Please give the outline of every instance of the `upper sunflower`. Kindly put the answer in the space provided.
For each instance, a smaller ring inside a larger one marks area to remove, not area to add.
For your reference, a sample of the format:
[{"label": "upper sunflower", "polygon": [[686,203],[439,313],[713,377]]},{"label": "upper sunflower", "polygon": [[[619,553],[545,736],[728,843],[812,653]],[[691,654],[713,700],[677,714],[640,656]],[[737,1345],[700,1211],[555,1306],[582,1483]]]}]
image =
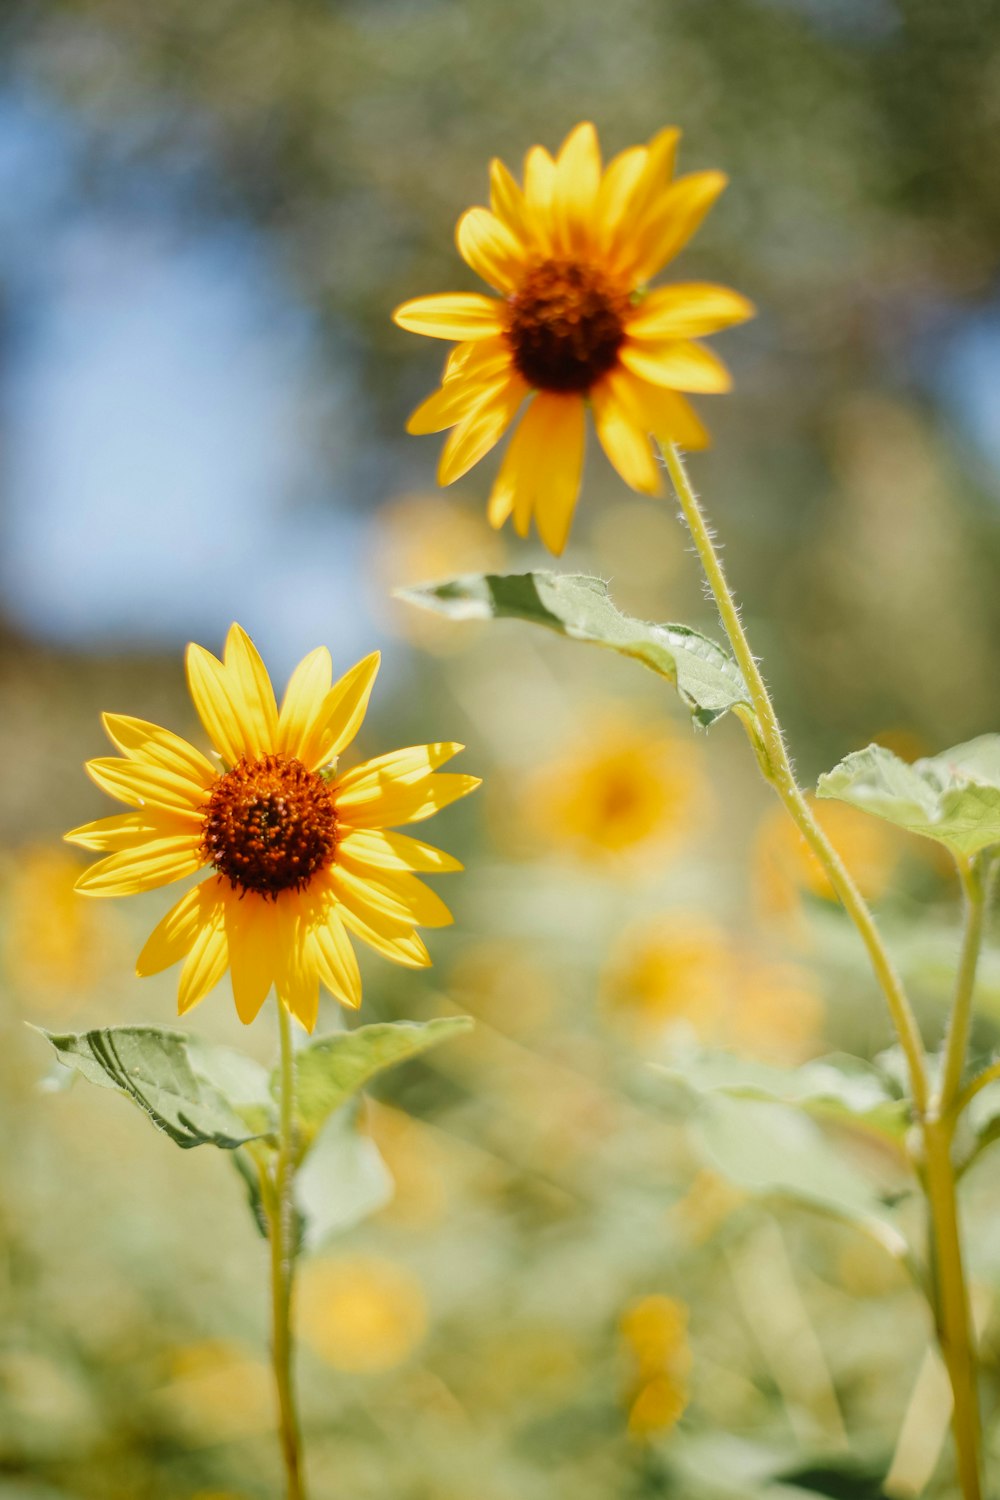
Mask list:
[{"label": "upper sunflower", "polygon": [[136,810],[88,824],[65,835],[72,842],[107,855],[79,877],[76,889],[94,896],[125,895],[157,887],[209,866],[214,873],[183,896],[153,931],[137,961],[139,975],[153,974],[184,958],[178,993],[181,1014],[202,999],[229,967],[237,1011],[244,1022],[253,1020],[274,984],[280,999],[308,1030],[315,1026],[320,982],[349,1007],[361,1004],[360,974],[348,931],[403,966],[421,967],[431,962],[415,925],[446,925],[452,917],[440,899],[410,872],[440,872],[462,868],[456,860],[431,846],[386,829],[426,818],[480,784],[473,776],[435,773],[462,746],[444,742],[400,750],[337,775],[335,760],[360,729],[380,660],[375,652],[332,685],[332,662],[326,647],[313,650],[294,671],[279,711],[265,667],[247,634],[235,624],[228,634],[222,663],[196,644],[188,648],[187,673],[192,699],[222,766],[168,730],[130,717],[104,715],[105,728],[122,756],[93,760],[86,768],[99,787]]},{"label": "upper sunflower", "polygon": [[407,301],[393,315],[404,329],[457,342],[447,361],[442,386],[411,415],[407,430],[418,434],[453,428],[442,453],[438,479],[445,485],[462,476],[500,440],[526,396],[535,395],[509,446],[489,499],[489,518],[499,528],[511,513],[520,536],[526,535],[532,514],[544,543],[557,555],[565,545],[580,484],[584,443],[584,402],[590,400],[600,441],[613,465],[632,488],[652,495],[661,489],[661,473],[648,440],[650,434],[692,449],[707,446],[707,432],[681,392],[721,392],[731,380],[721,360],[694,340],[752,316],[752,303],[734,291],[707,283],[679,283],[647,292],[647,283],[684,247],[727,182],[722,172],[706,171],[672,179],[679,130],[665,129],[647,145],[625,149],[602,170],[596,130],[586,122],[570,133],[555,160],[539,145],[526,155],[523,189],[498,159],[491,163],[491,209],[471,208],[457,224],[457,247],[470,267],[500,293],[500,298],[457,292]]}]

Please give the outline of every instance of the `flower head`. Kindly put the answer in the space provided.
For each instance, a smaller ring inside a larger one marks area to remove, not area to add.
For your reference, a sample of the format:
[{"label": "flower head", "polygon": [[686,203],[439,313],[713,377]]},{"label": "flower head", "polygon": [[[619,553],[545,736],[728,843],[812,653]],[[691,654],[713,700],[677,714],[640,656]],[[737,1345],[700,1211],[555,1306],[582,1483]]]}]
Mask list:
[{"label": "flower head", "polygon": [[648,435],[695,449],[708,445],[707,433],[682,392],[721,392],[731,385],[725,366],[697,339],[752,316],[752,304],[733,290],[706,283],[678,283],[647,291],[648,282],[686,245],[726,183],[724,174],[710,170],[672,178],[679,132],[671,128],[615,157],[603,171],[595,128],[587,122],[574,128],[555,159],[537,145],[526,155],[523,188],[498,159],[491,164],[491,208],[473,207],[458,221],[457,247],[467,263],[500,297],[457,292],[407,301],[393,315],[402,328],[457,343],[447,362],[442,386],[413,413],[407,428],[415,434],[452,429],[440,459],[439,482],[449,484],[473,467],[501,438],[526,398],[532,398],[507,451],[489,500],[489,518],[499,528],[511,514],[518,533],[525,537],[533,514],[543,542],[557,555],[565,546],[580,485],[588,401],[604,451],[628,485],[641,493],[658,494],[663,481]]},{"label": "flower head", "polygon": [[309,1031],[315,1026],[320,983],[347,1007],[359,1006],[362,986],[350,933],[401,965],[420,968],[431,961],[415,926],[442,926],[452,921],[447,906],[412,873],[461,869],[448,854],[388,829],[426,818],[479,785],[477,777],[437,772],[462,746],[440,743],[403,749],[339,774],[335,761],[360,729],[380,660],[376,652],[333,684],[330,652],[318,647],[297,666],[279,709],[268,674],[249,636],[236,624],[228,634],[222,662],[196,644],[187,649],[187,677],[194,705],[217,755],[212,759],[167,729],[122,715],[104,715],[105,728],[120,754],[87,763],[94,783],[133,810],[74,829],[67,840],[106,855],[79,878],[76,889],[93,896],[125,895],[151,889],[208,868],[210,876],[187,892],[154,929],[136,962],[139,975],[151,975],[183,959],[178,1008],[182,1015],[206,995],[229,968],[237,1013],[246,1024],[255,1018],[271,988]]}]

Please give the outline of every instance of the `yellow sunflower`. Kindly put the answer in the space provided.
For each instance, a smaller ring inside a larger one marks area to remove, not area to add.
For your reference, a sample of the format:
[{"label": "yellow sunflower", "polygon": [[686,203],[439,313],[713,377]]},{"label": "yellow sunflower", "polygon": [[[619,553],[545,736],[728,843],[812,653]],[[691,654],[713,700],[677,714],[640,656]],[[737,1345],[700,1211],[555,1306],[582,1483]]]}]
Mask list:
[{"label": "yellow sunflower", "polygon": [[121,756],[92,760],[86,767],[95,784],[133,810],[74,829],[67,840],[107,855],[81,875],[76,889],[92,897],[125,895],[151,889],[207,868],[213,873],[185,894],[154,929],[136,963],[140,977],[158,972],[184,959],[179,985],[179,1013],[185,1013],[209,992],[229,968],[236,1009],[244,1024],[254,1019],[271,989],[309,1031],[315,1026],[320,983],[349,1008],[360,1005],[361,983],[350,933],[400,965],[422,968],[431,960],[414,926],[446,926],[452,917],[440,898],[412,874],[461,869],[451,856],[389,828],[427,818],[480,784],[474,776],[437,772],[463,746],[444,742],[399,750],[338,774],[335,760],[359,731],[380,661],[375,652],[333,684],[331,656],[324,646],[313,651],[295,668],[279,711],[264,663],[244,630],[233,624],[221,662],[197,644],[189,645],[185,667],[194,706],[219,758],[211,760],[179,736],[150,723],[119,715],[104,715],[105,728]]},{"label": "yellow sunflower", "polygon": [[490,497],[488,515],[497,528],[511,515],[519,535],[526,536],[533,513],[542,542],[556,555],[564,549],[579,489],[585,438],[585,403],[590,402],[599,439],[612,464],[631,487],[647,495],[660,492],[663,480],[648,435],[694,450],[707,446],[708,435],[682,392],[722,392],[731,386],[726,366],[696,339],[747,319],[754,311],[748,299],[725,287],[690,281],[647,290],[647,284],[686,244],[727,182],[723,173],[707,171],[672,178],[680,131],[671,128],[615,157],[603,171],[595,127],[585,122],[572,130],[555,159],[540,145],[526,153],[523,189],[498,159],[491,163],[491,210],[474,206],[459,220],[456,244],[467,264],[501,295],[453,293],[410,300],[395,310],[394,320],[406,330],[457,342],[446,363],[442,386],[412,414],[407,429],[414,434],[452,429],[441,456],[439,481],[447,485],[468,471],[500,440],[526,398],[532,398],[506,452]]}]

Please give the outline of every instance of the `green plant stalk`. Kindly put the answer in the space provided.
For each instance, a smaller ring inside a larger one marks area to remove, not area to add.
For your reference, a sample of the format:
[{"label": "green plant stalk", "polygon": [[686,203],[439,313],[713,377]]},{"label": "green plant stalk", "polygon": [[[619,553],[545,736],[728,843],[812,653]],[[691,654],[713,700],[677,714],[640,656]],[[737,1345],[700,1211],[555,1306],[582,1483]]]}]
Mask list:
[{"label": "green plant stalk", "polygon": [[952,1115],[961,1090],[963,1072],[967,1056],[972,1014],[972,1004],[986,912],[992,881],[992,871],[984,873],[978,861],[955,857],[964,895],[965,921],[962,948],[955,992],[944,1046],[944,1063],[939,1092],[939,1113],[946,1118]]},{"label": "green plant stalk", "polygon": [[[739,714],[763,772],[825,870],[833,888],[863,940],[907,1062],[914,1107],[923,1142],[924,1160],[921,1180],[927,1197],[931,1226],[933,1283],[936,1295],[935,1324],[953,1393],[952,1427],[964,1500],[980,1500],[980,1434],[968,1297],[957,1217],[956,1181],[951,1151],[951,1129],[940,1118],[939,1099],[932,1100],[925,1047],[910,1004],[866,901],[840,857],[815,818],[796,780],[777,715],[748,641],[704,515],[676,447],[668,442],[660,445],[678,499],[736,659],[748,687],[753,713]],[[962,961],[970,992],[955,1009],[948,1039],[963,1050],[957,1064],[960,1077],[968,1031],[968,1009],[976,963]]]},{"label": "green plant stalk", "polygon": [[292,1303],[296,1254],[293,1192],[295,1164],[294,1092],[295,1082],[291,1027],[287,1010],[279,998],[277,1002],[279,1021],[280,1055],[280,1097],[279,1140],[273,1175],[264,1199],[269,1225],[272,1326],[272,1361],[278,1404],[279,1433],[286,1476],[286,1500],[306,1500],[299,1423],[296,1404],[292,1363],[293,1358]]}]

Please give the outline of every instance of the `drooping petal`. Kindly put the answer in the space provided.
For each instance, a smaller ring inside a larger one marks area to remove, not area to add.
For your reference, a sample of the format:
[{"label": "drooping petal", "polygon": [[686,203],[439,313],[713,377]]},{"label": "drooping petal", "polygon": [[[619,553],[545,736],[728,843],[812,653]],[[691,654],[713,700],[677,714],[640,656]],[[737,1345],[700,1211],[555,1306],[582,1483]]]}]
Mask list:
[{"label": "drooping petal", "polygon": [[180,815],[196,813],[206,800],[205,789],[190,779],[163,768],[126,758],[106,757],[86,762],[86,771],[96,785],[116,799],[134,807],[161,808]]},{"label": "drooping petal", "polygon": [[340,846],[337,859],[337,875],[342,879],[349,875],[364,886],[368,902],[389,918],[410,925],[432,927],[450,925],[453,921],[452,914],[440,897],[413,874],[400,871],[373,871],[369,865],[355,860]]},{"label": "drooping petal", "polygon": [[634,342],[628,339],[619,351],[620,362],[627,369],[646,381],[681,391],[719,393],[729,390],[732,384],[731,374],[721,360],[707,348],[694,342],[671,340]]},{"label": "drooping petal", "polygon": [[649,291],[629,318],[626,328],[628,338],[637,340],[684,339],[704,336],[741,322],[753,316],[755,311],[753,304],[739,293],[724,286],[707,283],[677,283]]},{"label": "drooping petal", "polygon": [[593,388],[591,393],[597,434],[607,456],[626,483],[639,492],[652,495],[662,493],[662,476],[653,454],[647,433],[638,425],[628,407],[618,396],[618,386],[623,382],[620,373],[612,372]]},{"label": "drooping petal", "polygon": [[464,866],[450,855],[430,845],[402,834],[376,829],[350,829],[341,840],[339,847],[350,855],[356,864],[364,864],[376,869],[420,871],[426,873],[441,873],[461,870]]},{"label": "drooping petal", "polygon": [[476,381],[487,382],[512,365],[511,348],[503,335],[475,342],[465,342],[457,345],[450,351],[445,364],[444,379],[445,384],[459,377],[471,382]]},{"label": "drooping petal", "polygon": [[200,1002],[221,979],[228,964],[228,950],[224,922],[225,903],[220,882],[205,882],[202,888],[215,885],[213,902],[206,900],[202,921],[181,971],[178,994],[178,1012],[183,1015]]},{"label": "drooping petal", "polygon": [[309,921],[302,901],[296,893],[284,893],[275,904],[274,918],[277,932],[275,985],[279,998],[290,1012],[310,1033],[315,1026],[318,1010],[319,976],[308,948]]},{"label": "drooping petal", "polygon": [[692,407],[685,397],[674,391],[637,379],[618,381],[617,392],[635,424],[661,442],[672,442],[689,451],[701,451],[710,445],[709,434]]},{"label": "drooping petal", "polygon": [[325,922],[313,928],[311,938],[315,945],[317,969],[321,983],[343,1004],[352,1009],[359,1009],[362,997],[361,978],[357,958],[344,927],[338,906],[332,903],[327,910]]},{"label": "drooping petal", "polygon": [[181,737],[161,727],[136,718],[116,714],[104,713],[101,718],[110,739],[126,758],[134,759],[169,771],[204,789],[209,787],[218,775],[218,770],[203,754]]},{"label": "drooping petal", "polygon": [[406,302],[394,311],[393,318],[397,325],[409,331],[449,340],[473,340],[492,337],[503,331],[503,305],[494,298],[472,293],[448,293],[414,299]]},{"label": "drooping petal", "polygon": [[316,716],[317,706],[323,703],[332,686],[332,660],[329,651],[324,645],[309,653],[296,667],[288,683],[279,713],[276,750],[307,763],[307,755],[303,754]]},{"label": "drooping petal", "polygon": [[413,931],[405,931],[388,934],[378,931],[345,906],[338,910],[344,926],[372,948],[391,961],[408,968],[421,968],[430,966],[432,961],[425,945],[419,935]]},{"label": "drooping petal", "polygon": [[202,869],[206,863],[197,835],[184,834],[167,837],[150,838],[138,845],[112,854],[92,865],[79,876],[74,887],[80,893],[93,896],[118,896],[134,894],[167,884]]},{"label": "drooping petal", "polygon": [[580,489],[585,441],[585,416],[583,403],[579,396],[542,393],[536,401],[545,431],[541,446],[541,462],[535,472],[534,512],[537,529],[543,542],[554,555],[560,555],[565,546]]},{"label": "drooping petal", "polygon": [[244,1024],[250,1024],[260,1011],[272,986],[277,966],[276,904],[251,892],[241,893],[228,889],[225,893],[225,925],[228,948],[231,985],[237,1014]]},{"label": "drooping petal", "polygon": [[524,268],[524,251],[518,240],[498,217],[485,208],[475,207],[466,212],[459,221],[456,232],[456,241],[460,253],[471,269],[492,287],[506,293],[513,289]]},{"label": "drooping petal", "polygon": [[438,480],[443,485],[448,485],[464,475],[500,440],[528,392],[527,384],[517,372],[512,370],[503,385],[487,399],[479,402],[451,432],[442,452],[438,470]]},{"label": "drooping petal", "polygon": [[477,408],[490,403],[505,390],[510,378],[510,360],[508,354],[490,378],[469,377],[464,370],[461,376],[450,379],[416,408],[407,421],[406,430],[413,435],[422,435],[443,430],[465,421]]},{"label": "drooping petal", "polygon": [[212,876],[184,894],[159,922],[148,938],[137,959],[136,972],[139,977],[147,977],[170,967],[188,954],[198,932],[209,920],[219,898],[219,878]]}]

